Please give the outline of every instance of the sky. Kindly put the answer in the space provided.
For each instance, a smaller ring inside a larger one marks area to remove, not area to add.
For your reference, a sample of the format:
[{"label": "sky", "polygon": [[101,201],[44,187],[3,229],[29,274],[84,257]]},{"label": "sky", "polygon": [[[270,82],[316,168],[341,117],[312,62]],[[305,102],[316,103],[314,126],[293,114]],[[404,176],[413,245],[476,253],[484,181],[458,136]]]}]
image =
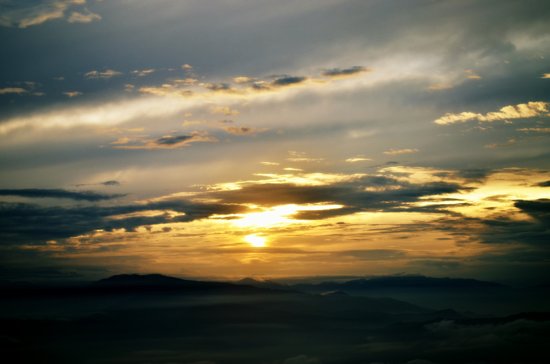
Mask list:
[{"label": "sky", "polygon": [[539,284],[550,282],[550,60],[550,5],[547,1],[327,0],[282,1],[254,0],[131,0],[0,0],[0,37],[2,41],[0,87],[0,280],[93,279],[117,273],[161,273],[184,277],[218,279],[417,274]]}]

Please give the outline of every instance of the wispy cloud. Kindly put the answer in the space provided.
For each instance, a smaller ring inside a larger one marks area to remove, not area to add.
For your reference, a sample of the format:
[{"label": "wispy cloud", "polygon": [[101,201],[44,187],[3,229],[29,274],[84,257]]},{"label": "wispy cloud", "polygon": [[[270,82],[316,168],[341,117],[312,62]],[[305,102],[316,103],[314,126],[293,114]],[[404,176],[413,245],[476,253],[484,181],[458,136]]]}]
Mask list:
[{"label": "wispy cloud", "polygon": [[474,80],[478,80],[482,78],[482,77],[473,70],[471,69],[467,69],[466,71],[465,69],[466,78],[469,79]]},{"label": "wispy cloud", "polygon": [[372,161],[372,159],[361,156],[358,156],[354,157],[348,158],[344,161],[346,162],[349,163],[354,163],[368,161]]},{"label": "wispy cloud", "polygon": [[82,94],[82,92],[76,91],[66,91],[68,92],[63,92],[64,95],[70,98],[75,98],[73,97],[81,96]]},{"label": "wispy cloud", "polygon": [[226,126],[228,127],[223,127],[223,131],[224,130],[228,133],[234,135],[254,135],[261,132],[265,131],[267,129],[262,128],[242,127],[244,126],[238,127],[240,126]]},{"label": "wispy cloud", "polygon": [[434,121],[437,124],[444,125],[475,120],[482,122],[489,122],[513,119],[533,118],[536,117],[548,116],[548,108],[550,103],[541,101],[535,101],[522,104],[504,106],[498,111],[484,114],[471,112],[463,112],[456,114],[448,113]]},{"label": "wispy cloud", "polygon": [[212,106],[209,111],[213,114],[221,114],[227,116],[234,116],[239,115],[239,111],[228,106]]},{"label": "wispy cloud", "polygon": [[177,149],[189,146],[190,144],[200,142],[216,142],[217,139],[205,132],[191,132],[193,133],[182,135],[166,135],[155,139],[135,138],[120,138],[112,143],[114,149],[120,149],[133,150],[146,149],[150,150],[155,149]]},{"label": "wispy cloud", "polygon": [[550,133],[550,128],[546,127],[532,127],[530,128],[520,128],[516,130],[523,132],[544,133]]},{"label": "wispy cloud", "polygon": [[389,155],[400,155],[417,153],[420,150],[416,149],[407,148],[403,149],[393,149],[394,148],[384,151],[384,154]]},{"label": "wispy cloud", "polygon": [[[58,0],[34,2],[22,1],[17,2],[8,0],[0,3],[0,26],[26,28],[39,25],[49,21],[65,18],[71,23],[86,23],[102,19],[101,16],[92,12],[85,8],[86,0]],[[76,9],[68,17],[67,14],[69,9]]]},{"label": "wispy cloud", "polygon": [[135,70],[131,72],[133,74],[139,77],[144,77],[149,75],[155,72],[156,70],[153,68],[149,68],[147,69]]},{"label": "wispy cloud", "polygon": [[90,79],[108,79],[113,77],[122,75],[122,73],[111,69],[107,69],[102,71],[94,70],[90,71],[84,74],[84,77]]},{"label": "wispy cloud", "polygon": [[70,23],[89,23],[94,21],[98,21],[102,19],[102,17],[98,14],[92,12],[87,9],[83,9],[85,10],[81,12],[76,11],[71,13],[71,15],[66,19]]},{"label": "wispy cloud", "polygon": [[99,201],[112,199],[125,196],[120,194],[111,195],[107,194],[103,194],[91,191],[73,191],[61,189],[0,189],[0,196],[15,196],[31,198],[57,198],[88,201]]},{"label": "wispy cloud", "polygon": [[20,87],[8,87],[4,88],[0,88],[0,95],[13,94],[23,94],[29,92],[25,89]]},{"label": "wispy cloud", "polygon": [[324,76],[331,77],[346,77],[355,75],[359,73],[368,72],[372,71],[370,69],[362,66],[352,66],[354,67],[344,68],[336,68],[328,69],[322,72],[323,77]]},{"label": "wispy cloud", "polygon": [[150,118],[161,117],[175,114],[190,107],[191,103],[187,103],[181,100],[150,98],[142,98],[138,99],[104,103],[92,105],[78,105],[67,107],[56,108],[46,111],[40,111],[27,115],[17,116],[4,120],[0,125],[0,135],[4,135],[16,130],[27,128],[36,128],[40,129],[51,128],[68,128],[82,126],[112,126],[140,118],[146,117]]}]

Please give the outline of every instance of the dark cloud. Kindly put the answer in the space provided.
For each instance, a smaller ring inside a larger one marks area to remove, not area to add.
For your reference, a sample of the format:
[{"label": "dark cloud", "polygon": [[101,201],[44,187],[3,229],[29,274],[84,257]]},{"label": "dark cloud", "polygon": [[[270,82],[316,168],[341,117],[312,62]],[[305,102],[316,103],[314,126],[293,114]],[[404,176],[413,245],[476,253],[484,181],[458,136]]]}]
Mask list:
[{"label": "dark cloud", "polygon": [[334,68],[326,70],[322,73],[322,75],[331,77],[346,76],[354,75],[355,74],[364,72],[369,71],[369,69],[361,66],[352,66],[354,67],[344,68]]},{"label": "dark cloud", "polygon": [[189,135],[181,135],[177,136],[168,136],[162,137],[156,140],[156,144],[161,145],[175,145],[189,140],[193,137]]},{"label": "dark cloud", "polygon": [[[44,207],[32,204],[14,203],[0,203],[0,239],[5,245],[34,242],[38,243],[52,240],[68,238],[100,229],[107,231],[115,229],[124,229],[128,231],[134,231],[137,227],[165,223],[186,222],[208,217],[214,214],[227,214],[236,213],[244,210],[242,206],[219,204],[202,204],[179,200],[166,201],[106,207],[102,206],[72,207]],[[153,216],[134,215],[151,210],[169,210],[179,212],[183,215],[173,216],[167,213]]]},{"label": "dark cloud", "polygon": [[[122,194],[103,194],[91,191],[72,191],[61,189],[0,189],[0,196],[15,196],[33,198],[58,198],[88,201],[99,201],[112,199],[125,196]],[[107,182],[113,182],[112,180]]]},{"label": "dark cloud", "polygon": [[550,180],[548,181],[544,181],[537,184],[537,186],[542,187],[550,187]]},{"label": "dark cloud", "polygon": [[168,135],[160,137],[156,139],[141,138],[124,140],[123,142],[116,142],[112,143],[114,149],[139,150],[142,149],[174,149],[186,147],[193,143],[200,142],[214,142],[218,140],[207,133],[208,132],[201,131],[197,131],[184,135]]},{"label": "dark cloud", "polygon": [[[303,211],[294,217],[302,219],[320,219],[362,211],[411,211],[407,204],[416,201],[422,197],[459,191],[461,186],[444,183],[429,183],[421,185],[410,184],[384,177],[366,177],[354,182],[339,183],[331,186],[302,186],[291,184],[259,184],[246,186],[239,190],[210,192],[206,193],[204,197],[216,199],[220,202],[206,204],[192,202],[185,200],[168,200],[143,204],[133,204],[116,206],[60,207],[41,207],[36,205],[19,203],[0,203],[0,228],[2,240],[6,243],[44,241],[67,238],[100,229],[108,231],[122,228],[128,231],[134,231],[137,227],[174,222],[186,222],[209,217],[215,214],[224,215],[248,211],[245,205],[250,203],[269,206],[293,203],[297,204],[330,202],[344,205],[345,208],[321,211]],[[151,216],[138,214],[151,210],[169,210],[183,213],[177,217],[167,213]],[[387,186],[392,187],[371,192],[365,190],[369,186]]]},{"label": "dark cloud", "polygon": [[212,91],[227,91],[232,90],[231,85],[227,83],[208,83],[204,84],[204,87]]},{"label": "dark cloud", "polygon": [[[455,192],[466,189],[454,183],[435,182],[423,184],[412,184],[387,177],[377,176],[368,176],[352,182],[339,183],[327,186],[306,186],[291,184],[254,184],[245,186],[239,190],[211,192],[208,196],[219,199],[227,203],[235,203],[239,204],[252,203],[269,206],[284,204],[329,203],[343,204],[344,208],[335,210],[315,211],[306,211],[299,213],[298,217],[304,219],[319,219],[361,211],[414,211],[413,207],[408,206],[409,203],[417,201],[422,197]],[[375,191],[369,191],[368,187],[375,187]],[[432,212],[438,212],[434,208]]]},{"label": "dark cloud", "polygon": [[116,180],[108,180],[100,183],[103,185],[106,186],[119,186],[120,184],[120,182]]},{"label": "dark cloud", "polygon": [[273,86],[286,86],[294,84],[302,83],[303,82],[307,79],[306,77],[290,76],[284,76],[274,80],[272,83]]},{"label": "dark cloud", "polygon": [[518,208],[532,217],[539,222],[545,224],[550,230],[550,199],[541,199],[537,200],[520,200],[516,201],[514,205]]},{"label": "dark cloud", "polygon": [[228,133],[234,135],[254,135],[265,130],[266,129],[261,129],[243,126],[239,127],[240,126],[230,126],[222,128]]},{"label": "dark cloud", "polygon": [[[514,206],[532,218],[517,220],[504,215],[487,218],[475,218],[458,215],[452,217],[448,216],[433,224],[438,229],[454,234],[456,238],[463,237],[488,244],[502,244],[517,245],[523,247],[525,253],[529,252],[529,258],[533,261],[539,261],[548,255],[550,251],[548,244],[550,240],[550,199],[542,199],[538,200],[519,200],[515,202]],[[511,256],[507,256],[508,261],[512,261]]]}]

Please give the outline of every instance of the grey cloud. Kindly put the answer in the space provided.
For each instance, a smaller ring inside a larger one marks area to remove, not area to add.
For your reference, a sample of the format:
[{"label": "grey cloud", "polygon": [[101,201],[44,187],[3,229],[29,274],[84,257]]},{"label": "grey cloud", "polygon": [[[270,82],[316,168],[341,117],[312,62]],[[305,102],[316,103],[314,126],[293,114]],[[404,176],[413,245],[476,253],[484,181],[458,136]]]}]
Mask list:
[{"label": "grey cloud", "polygon": [[302,83],[303,82],[307,79],[306,77],[290,76],[285,76],[275,79],[272,83],[272,85],[277,86],[286,86],[294,84]]},{"label": "grey cloud", "polygon": [[344,76],[348,76],[368,71],[370,69],[360,66],[352,66],[354,67],[344,68],[334,68],[323,71],[322,75],[331,77]]},{"label": "grey cloud", "polygon": [[515,202],[515,206],[531,216],[535,219],[541,223],[545,223],[550,230],[550,199],[540,199],[538,200],[519,200]]},{"label": "grey cloud", "polygon": [[[226,203],[255,203],[265,205],[275,205],[293,203],[301,204],[306,203],[319,203],[326,202],[342,204],[346,207],[342,209],[319,211],[305,211],[296,216],[305,219],[318,219],[360,211],[382,211],[415,210],[405,205],[411,202],[417,201],[420,197],[455,192],[465,188],[455,184],[439,182],[429,183],[419,185],[411,184],[385,177],[375,176],[368,176],[353,182],[339,183],[327,186],[303,186],[291,184],[257,184],[245,186],[241,190],[210,192],[209,196],[220,199]],[[376,191],[368,191],[364,189],[372,186],[379,187],[391,187],[386,189],[382,188]]]},{"label": "grey cloud", "polygon": [[234,135],[254,135],[265,130],[265,129],[254,128],[250,127],[240,126],[229,126],[222,129],[228,133]]},{"label": "grey cloud", "polygon": [[126,138],[121,142],[116,141],[112,143],[114,149],[138,150],[143,149],[143,150],[164,149],[176,149],[186,147],[193,143],[202,142],[215,142],[218,140],[214,137],[209,135],[207,132],[196,131],[189,134],[181,135],[167,135],[155,139],[143,138],[133,138],[135,139]]},{"label": "grey cloud", "polygon": [[81,7],[86,4],[86,0],[81,1],[69,0],[51,0],[45,1],[23,0],[13,1],[15,0],[5,0],[0,3],[0,26],[10,27],[15,26],[21,28],[25,28],[42,24],[49,21],[64,18],[68,9],[78,9],[82,8],[82,12],[73,12],[67,20],[71,23],[74,22],[88,22],[101,19],[99,15],[91,12],[87,9]]},{"label": "grey cloud", "polygon": [[[163,223],[186,222],[208,217],[214,214],[229,214],[243,211],[244,207],[235,205],[213,204],[203,204],[180,200],[168,200],[159,202],[153,202],[145,204],[134,204],[115,206],[42,207],[37,205],[18,203],[0,203],[0,240],[6,245],[24,243],[38,243],[50,240],[63,239],[101,229],[108,231],[115,229],[124,229],[128,231],[134,231],[137,227]],[[168,214],[164,214],[153,216],[122,216],[113,220],[113,216],[150,211],[151,210],[171,210],[185,214],[174,217]]]},{"label": "grey cloud", "polygon": [[537,186],[542,187],[550,187],[550,180],[548,181],[544,181],[537,184]]},{"label": "grey cloud", "polygon": [[116,180],[108,180],[100,183],[103,185],[108,186],[119,186],[120,184],[120,182]]},{"label": "grey cloud", "polygon": [[91,191],[73,191],[61,189],[43,189],[32,188],[28,189],[0,189],[0,196],[16,196],[34,198],[58,198],[87,201],[99,201],[112,199],[125,196],[122,194],[104,194]]},{"label": "grey cloud", "polygon": [[[465,242],[472,241],[488,244],[507,244],[511,246],[517,245],[523,248],[525,254],[535,254],[528,257],[534,261],[538,261],[547,257],[550,252],[547,242],[550,241],[550,200],[545,199],[531,201],[519,200],[515,202],[515,207],[529,215],[532,219],[519,220],[503,216],[499,216],[491,218],[479,218],[467,217],[457,214],[453,216],[449,214],[433,223],[431,227],[453,234],[457,240],[461,239]],[[513,260],[510,255],[506,257],[509,261]],[[518,257],[522,255],[514,253]]]},{"label": "grey cloud", "polygon": [[193,137],[189,135],[181,135],[179,136],[168,136],[162,137],[156,140],[156,143],[160,145],[172,145],[179,144],[189,140]]},{"label": "grey cloud", "polygon": [[208,83],[204,84],[204,87],[212,91],[228,91],[232,89],[230,84],[226,83]]}]

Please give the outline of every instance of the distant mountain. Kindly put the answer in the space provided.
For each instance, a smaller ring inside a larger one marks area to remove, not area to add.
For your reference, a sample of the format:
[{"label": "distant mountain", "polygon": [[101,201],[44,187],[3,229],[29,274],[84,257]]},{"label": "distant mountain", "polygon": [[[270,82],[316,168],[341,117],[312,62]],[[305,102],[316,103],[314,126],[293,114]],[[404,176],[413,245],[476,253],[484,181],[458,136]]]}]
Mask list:
[{"label": "distant mountain", "polygon": [[182,279],[158,274],[122,274],[106,278],[93,283],[93,287],[97,289],[120,291],[120,290],[137,292],[142,291],[167,291],[186,293],[233,294],[256,293],[273,293],[273,291],[267,287],[260,287],[249,285],[229,283],[228,282],[202,281]]},{"label": "distant mountain", "polygon": [[0,297],[5,296],[42,296],[46,295],[55,296],[75,296],[137,294],[197,294],[220,295],[263,294],[273,294],[284,293],[281,291],[247,285],[242,285],[224,282],[204,281],[188,280],[157,274],[122,274],[112,276],[95,282],[61,286],[41,285],[12,285],[3,287],[0,293]]},{"label": "distant mountain", "polygon": [[260,288],[264,288],[278,290],[289,290],[291,289],[288,285],[280,283],[270,280],[260,280],[252,278],[244,278],[242,279],[237,281],[234,283],[241,285],[246,285]]},{"label": "distant mountain", "polygon": [[217,282],[205,282],[188,280],[157,274],[147,274],[143,275],[139,274],[122,274],[116,275],[95,282],[94,284],[100,286],[194,286],[202,284],[206,284],[209,285]]},{"label": "distant mountain", "polygon": [[316,284],[297,284],[289,287],[302,291],[313,292],[340,291],[347,292],[373,290],[393,290],[397,289],[416,290],[456,290],[489,289],[505,287],[498,283],[482,281],[473,279],[455,278],[437,278],[418,275],[405,275],[401,276],[387,276],[356,279],[344,282],[324,282]]}]

